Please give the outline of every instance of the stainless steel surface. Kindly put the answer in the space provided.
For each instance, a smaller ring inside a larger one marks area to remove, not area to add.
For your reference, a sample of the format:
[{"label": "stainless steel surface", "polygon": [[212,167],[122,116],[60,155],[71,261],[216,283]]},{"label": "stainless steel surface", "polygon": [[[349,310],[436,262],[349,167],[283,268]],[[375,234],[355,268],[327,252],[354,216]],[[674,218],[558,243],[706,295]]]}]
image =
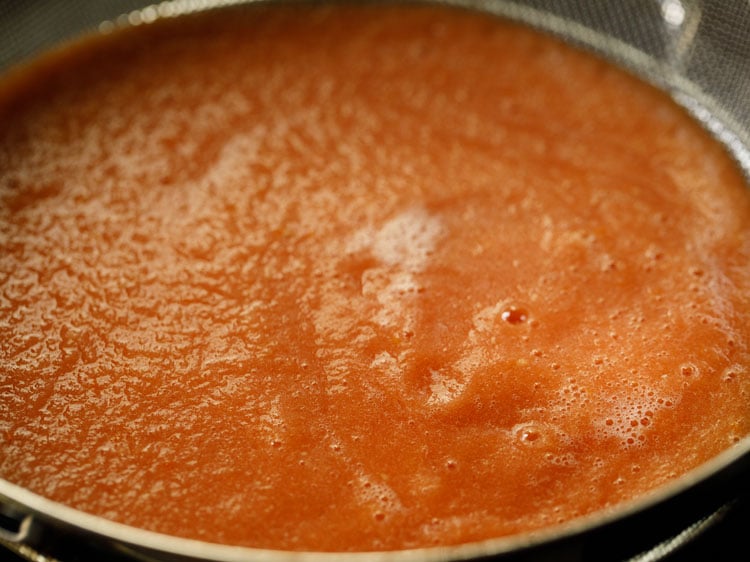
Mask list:
[{"label": "stainless steel surface", "polygon": [[[588,517],[537,533],[450,548],[350,555],[294,554],[224,546],[175,538],[128,527],[70,509],[0,479],[0,505],[6,524],[0,526],[0,541],[44,550],[45,545],[60,543],[80,544],[122,559],[205,560],[237,561],[242,560],[451,560],[493,555],[508,555],[517,560],[597,560],[600,554],[616,552],[620,559],[638,556],[675,536],[740,493],[740,487],[747,493],[750,476],[750,437],[727,452],[651,496],[607,514]],[[447,3],[471,7],[523,21],[596,51],[625,66],[668,91],[725,143],[750,178],[750,4],[747,0],[727,1],[675,0],[629,0],[605,2],[598,0],[453,0]],[[117,25],[136,24],[229,2],[205,0],[177,0],[149,6],[137,0],[6,0],[0,4],[0,72],[70,37],[86,32],[106,31]]]}]

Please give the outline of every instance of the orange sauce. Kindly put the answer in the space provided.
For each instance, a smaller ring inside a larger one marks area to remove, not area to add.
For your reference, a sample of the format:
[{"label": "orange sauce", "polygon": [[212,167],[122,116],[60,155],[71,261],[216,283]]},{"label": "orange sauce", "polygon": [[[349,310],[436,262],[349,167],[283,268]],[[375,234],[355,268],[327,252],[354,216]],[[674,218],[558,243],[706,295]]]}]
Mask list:
[{"label": "orange sauce", "polygon": [[489,16],[440,7],[340,7],[330,8],[245,9],[178,18],[79,42],[7,77],[0,93],[0,477],[70,506],[145,529],[226,544],[293,550],[380,550],[460,543],[539,529],[636,498],[711,458],[750,432],[748,345],[750,341],[750,200],[741,175],[725,150],[664,94],[609,64],[536,32]]}]

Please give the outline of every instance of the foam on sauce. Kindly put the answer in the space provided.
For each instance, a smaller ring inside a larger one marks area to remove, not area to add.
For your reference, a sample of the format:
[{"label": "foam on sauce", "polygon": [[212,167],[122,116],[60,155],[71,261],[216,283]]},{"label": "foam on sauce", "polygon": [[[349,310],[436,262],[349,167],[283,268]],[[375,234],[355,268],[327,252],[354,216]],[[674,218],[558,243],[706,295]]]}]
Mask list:
[{"label": "foam on sauce", "polygon": [[725,151],[665,95],[599,60],[532,31],[488,16],[439,7],[340,7],[330,8],[252,8],[184,17],[85,41],[40,60],[0,85],[0,476],[68,505],[142,528],[213,542],[290,550],[374,550],[452,544],[531,531],[636,498],[700,464],[750,432],[748,349],[750,338],[750,201],[741,175]]}]

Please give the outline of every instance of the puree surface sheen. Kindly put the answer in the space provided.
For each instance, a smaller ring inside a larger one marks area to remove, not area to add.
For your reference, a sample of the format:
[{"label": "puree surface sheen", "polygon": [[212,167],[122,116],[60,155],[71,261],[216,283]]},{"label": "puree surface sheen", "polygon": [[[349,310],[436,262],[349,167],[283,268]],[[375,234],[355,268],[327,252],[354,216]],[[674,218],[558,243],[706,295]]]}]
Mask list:
[{"label": "puree surface sheen", "polygon": [[0,477],[70,506],[145,529],[220,543],[294,550],[377,550],[459,543],[539,529],[637,497],[718,454],[750,432],[750,201],[742,177],[726,152],[665,95],[595,58],[512,23],[447,7],[342,7],[330,8],[244,9],[177,18],[77,43],[8,76],[0,95]]}]

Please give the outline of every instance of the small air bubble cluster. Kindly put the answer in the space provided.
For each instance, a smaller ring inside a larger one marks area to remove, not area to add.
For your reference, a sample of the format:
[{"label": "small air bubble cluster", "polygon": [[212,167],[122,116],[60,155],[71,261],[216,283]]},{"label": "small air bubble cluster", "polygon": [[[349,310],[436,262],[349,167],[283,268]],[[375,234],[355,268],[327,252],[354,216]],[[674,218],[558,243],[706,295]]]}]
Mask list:
[{"label": "small air bubble cluster", "polygon": [[374,479],[362,474],[356,481],[356,491],[359,501],[367,506],[371,512],[374,520],[380,522],[385,521],[389,514],[402,508],[402,504],[396,493],[389,486],[382,482],[378,482]]},{"label": "small air bubble cluster", "polygon": [[576,382],[575,378],[569,378],[555,391],[554,398],[550,404],[551,410],[556,412],[561,416],[565,418],[569,418],[577,416],[587,407],[590,402],[588,390],[583,386]]},{"label": "small air bubble cluster", "polygon": [[551,464],[555,466],[564,467],[570,468],[576,466],[578,463],[574,455],[570,452],[558,454],[550,453],[545,453],[545,460]]},{"label": "small air bubble cluster", "polygon": [[597,423],[599,432],[604,436],[616,437],[625,448],[643,445],[647,439],[648,431],[653,427],[658,412],[666,408],[670,408],[674,405],[674,401],[671,397],[661,396],[653,389],[643,383],[632,382],[626,392],[616,394],[610,397],[607,403],[607,411],[605,416]]}]

